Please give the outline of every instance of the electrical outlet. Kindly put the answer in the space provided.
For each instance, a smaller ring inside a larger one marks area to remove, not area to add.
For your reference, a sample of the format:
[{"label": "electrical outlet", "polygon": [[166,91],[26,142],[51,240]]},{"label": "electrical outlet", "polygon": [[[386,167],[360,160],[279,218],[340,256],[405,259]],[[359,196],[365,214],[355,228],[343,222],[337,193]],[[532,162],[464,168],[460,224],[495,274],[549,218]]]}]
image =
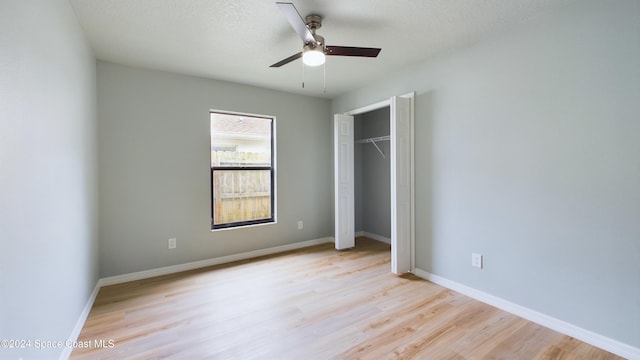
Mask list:
[{"label": "electrical outlet", "polygon": [[298,222],[298,228],[299,230],[303,229],[303,221],[301,220],[299,221]]},{"label": "electrical outlet", "polygon": [[175,238],[171,238],[169,239],[168,240],[168,249],[175,249],[177,246],[177,239]]},{"label": "electrical outlet", "polygon": [[482,256],[481,254],[473,253],[472,252],[471,264],[472,266],[477,268],[482,269],[483,265]]}]

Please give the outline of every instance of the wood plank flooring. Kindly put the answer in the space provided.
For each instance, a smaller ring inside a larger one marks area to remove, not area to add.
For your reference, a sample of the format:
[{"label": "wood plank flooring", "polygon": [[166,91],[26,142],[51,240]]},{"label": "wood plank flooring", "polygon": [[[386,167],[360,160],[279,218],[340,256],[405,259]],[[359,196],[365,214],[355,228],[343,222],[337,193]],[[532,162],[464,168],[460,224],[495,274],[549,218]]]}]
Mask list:
[{"label": "wood plank flooring", "polygon": [[387,244],[359,237],[355,249],[339,252],[326,244],[280,254],[101,288],[78,340],[85,348],[76,348],[70,359],[377,359],[621,359],[612,354],[411,275],[397,276],[390,273],[390,249]]}]

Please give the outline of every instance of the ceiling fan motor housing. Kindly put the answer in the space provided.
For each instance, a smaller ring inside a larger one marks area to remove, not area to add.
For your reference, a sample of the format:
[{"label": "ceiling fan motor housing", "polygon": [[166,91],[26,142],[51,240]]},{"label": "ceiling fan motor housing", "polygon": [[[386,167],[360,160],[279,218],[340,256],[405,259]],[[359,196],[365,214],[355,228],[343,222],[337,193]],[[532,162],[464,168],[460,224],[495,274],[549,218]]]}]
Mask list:
[{"label": "ceiling fan motor housing", "polygon": [[313,32],[318,29],[322,27],[322,21],[323,17],[320,15],[315,14],[311,14],[306,16],[305,20],[306,24],[311,31]]},{"label": "ceiling fan motor housing", "polygon": [[316,34],[316,30],[322,26],[322,16],[315,14],[311,14],[306,16],[305,21],[308,28],[309,28],[315,39],[316,43],[314,44],[310,42],[305,44],[304,50],[313,50],[320,47],[324,53],[325,42],[324,37],[320,36],[321,35]]},{"label": "ceiling fan motor housing", "polygon": [[323,49],[321,50],[325,51],[325,42],[324,37],[314,34],[316,41],[315,43],[311,42],[304,45],[304,50],[314,50],[318,48]]}]

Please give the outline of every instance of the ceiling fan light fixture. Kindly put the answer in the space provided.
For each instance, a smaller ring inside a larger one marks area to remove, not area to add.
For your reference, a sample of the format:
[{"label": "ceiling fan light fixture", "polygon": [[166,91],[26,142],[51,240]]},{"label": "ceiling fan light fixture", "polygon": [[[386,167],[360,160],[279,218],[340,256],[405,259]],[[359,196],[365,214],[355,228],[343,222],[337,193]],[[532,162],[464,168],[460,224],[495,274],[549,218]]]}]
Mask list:
[{"label": "ceiling fan light fixture", "polygon": [[313,49],[305,49],[302,56],[304,64],[308,66],[313,66],[312,67],[321,65],[325,63],[325,55],[321,47],[317,47]]}]

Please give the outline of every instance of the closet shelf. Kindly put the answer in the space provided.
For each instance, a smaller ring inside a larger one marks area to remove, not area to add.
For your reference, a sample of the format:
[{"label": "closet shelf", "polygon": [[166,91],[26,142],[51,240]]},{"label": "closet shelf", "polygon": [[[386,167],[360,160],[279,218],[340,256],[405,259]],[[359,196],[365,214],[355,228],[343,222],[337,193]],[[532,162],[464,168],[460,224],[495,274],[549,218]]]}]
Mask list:
[{"label": "closet shelf", "polygon": [[381,155],[384,158],[386,158],[384,154],[376,142],[383,141],[388,141],[390,140],[390,136],[386,135],[388,136],[383,136],[377,137],[367,138],[355,141],[355,143],[372,143],[376,149]]}]

